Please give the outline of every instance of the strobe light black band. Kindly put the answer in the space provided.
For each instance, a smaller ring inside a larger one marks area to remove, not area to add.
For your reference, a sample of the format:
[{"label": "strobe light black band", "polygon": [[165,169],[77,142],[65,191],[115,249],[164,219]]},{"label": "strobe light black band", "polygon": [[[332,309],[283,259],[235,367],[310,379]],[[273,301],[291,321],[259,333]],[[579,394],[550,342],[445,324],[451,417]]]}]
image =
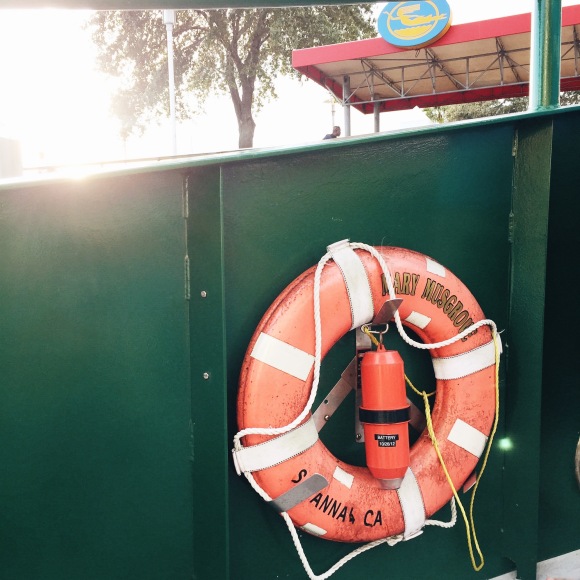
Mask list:
[{"label": "strobe light black band", "polygon": [[410,420],[410,407],[406,407],[406,408],[394,410],[371,410],[359,408],[359,419],[361,423],[374,424],[388,424],[401,423]]}]

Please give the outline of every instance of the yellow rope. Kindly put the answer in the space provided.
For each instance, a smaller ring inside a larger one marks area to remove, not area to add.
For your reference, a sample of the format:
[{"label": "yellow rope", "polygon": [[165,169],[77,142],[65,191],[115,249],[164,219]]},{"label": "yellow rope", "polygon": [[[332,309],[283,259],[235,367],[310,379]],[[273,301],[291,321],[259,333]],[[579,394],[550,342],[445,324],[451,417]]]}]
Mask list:
[{"label": "yellow rope", "polygon": [[[361,329],[370,339],[374,346],[378,348],[381,343],[376,338],[368,326],[369,325],[362,325]],[[405,379],[407,383],[410,387],[417,395],[421,396],[424,394],[416,388],[405,373]],[[436,391],[427,394],[428,397],[434,395]]]},{"label": "yellow rope", "polygon": [[[484,456],[481,471],[472,492],[469,509],[469,521],[464,508],[447,469],[439,448],[433,429],[428,397],[434,393],[427,394],[425,391],[420,391],[416,389],[409,379],[405,377],[410,387],[423,398],[426,418],[429,435],[447,480],[462,514],[465,523],[468,547],[472,565],[475,571],[480,571],[484,565],[484,558],[478,543],[475,527],[473,512],[475,496],[481,479],[485,470],[495,434],[497,429],[499,414],[499,368],[500,356],[497,336],[494,332],[493,336],[495,353],[495,415],[493,425]],[[475,558],[473,550],[474,543],[480,561],[479,565],[475,562]]]},{"label": "yellow rope", "polygon": [[425,393],[424,391],[420,391],[415,387],[406,374],[405,375],[405,379],[407,383],[414,392],[418,395],[422,397],[423,397],[424,394],[428,397],[435,395],[436,391],[432,391],[431,393]]},{"label": "yellow rope", "polygon": [[378,348],[380,345],[380,343],[376,338],[370,329],[368,325],[364,325],[360,328],[370,339],[374,346]]},{"label": "yellow rope", "polygon": [[[443,470],[464,519],[468,546],[471,562],[475,571],[480,571],[483,567],[485,562],[477,538],[473,513],[475,496],[481,479],[485,470],[498,424],[499,414],[499,372],[500,354],[497,333],[493,332],[493,336],[495,356],[495,416],[490,436],[487,443],[480,474],[476,481],[471,497],[469,508],[469,520],[463,505],[456,490],[441,454],[433,428],[428,397],[434,395],[435,391],[428,393],[418,390],[405,374],[405,379],[407,383],[414,392],[423,398],[427,425],[429,435]],[[380,343],[373,335],[367,326],[363,326],[362,330],[367,334],[377,348]],[[474,544],[480,561],[478,565],[475,560],[473,546]]]}]

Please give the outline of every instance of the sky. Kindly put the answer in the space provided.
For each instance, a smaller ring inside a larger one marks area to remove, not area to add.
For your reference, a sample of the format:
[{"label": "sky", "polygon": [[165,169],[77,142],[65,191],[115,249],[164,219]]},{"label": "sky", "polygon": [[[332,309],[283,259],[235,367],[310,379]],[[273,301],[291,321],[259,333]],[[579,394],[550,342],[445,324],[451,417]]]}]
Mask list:
[{"label": "sky", "polygon": [[[0,10],[0,75],[2,89],[0,93],[0,136],[20,140],[23,166],[62,165],[172,155],[171,128],[168,121],[155,125],[142,138],[132,138],[124,144],[118,136],[118,121],[109,114],[109,97],[114,84],[95,69],[95,49],[82,23],[91,15],[87,10]],[[281,78],[276,82],[279,99],[266,105],[256,118],[255,147],[285,146],[318,141],[331,130],[333,120],[331,100],[328,93],[314,82]],[[206,102],[205,113],[177,126],[177,154],[185,154],[229,150],[237,148],[237,125],[230,100],[225,96]],[[454,24],[531,11],[531,0],[487,0],[483,2],[468,0],[450,0]],[[429,123],[420,110],[381,114],[381,130],[394,130]],[[353,136],[373,132],[373,117],[353,110],[351,120]],[[342,107],[335,105],[334,123],[343,126]],[[564,0],[562,5],[577,4],[580,0]]]}]

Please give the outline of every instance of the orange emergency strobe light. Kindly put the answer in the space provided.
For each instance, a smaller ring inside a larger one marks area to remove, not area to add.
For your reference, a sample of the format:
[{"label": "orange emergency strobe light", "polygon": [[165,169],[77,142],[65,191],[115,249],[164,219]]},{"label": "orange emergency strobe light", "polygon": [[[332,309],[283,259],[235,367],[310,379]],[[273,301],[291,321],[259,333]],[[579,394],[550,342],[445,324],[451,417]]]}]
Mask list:
[{"label": "orange emergency strobe light", "polygon": [[377,478],[384,489],[398,489],[410,463],[409,438],[408,424],[409,420],[409,405],[406,395],[403,360],[397,351],[386,350],[382,344],[374,351],[370,351],[365,354],[361,363],[362,404],[359,410],[359,418],[364,427],[366,462],[371,474]]}]

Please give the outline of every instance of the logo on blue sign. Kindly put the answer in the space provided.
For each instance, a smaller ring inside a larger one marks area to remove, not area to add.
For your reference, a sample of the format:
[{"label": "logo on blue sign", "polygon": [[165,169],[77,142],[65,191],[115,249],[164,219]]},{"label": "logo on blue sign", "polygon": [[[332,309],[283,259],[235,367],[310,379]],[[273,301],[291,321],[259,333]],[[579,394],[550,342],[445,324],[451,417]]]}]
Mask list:
[{"label": "logo on blue sign", "polygon": [[418,48],[430,44],[445,34],[451,25],[451,10],[446,0],[421,0],[423,1],[390,2],[385,5],[378,18],[377,25],[379,34],[389,43],[402,48]]}]

